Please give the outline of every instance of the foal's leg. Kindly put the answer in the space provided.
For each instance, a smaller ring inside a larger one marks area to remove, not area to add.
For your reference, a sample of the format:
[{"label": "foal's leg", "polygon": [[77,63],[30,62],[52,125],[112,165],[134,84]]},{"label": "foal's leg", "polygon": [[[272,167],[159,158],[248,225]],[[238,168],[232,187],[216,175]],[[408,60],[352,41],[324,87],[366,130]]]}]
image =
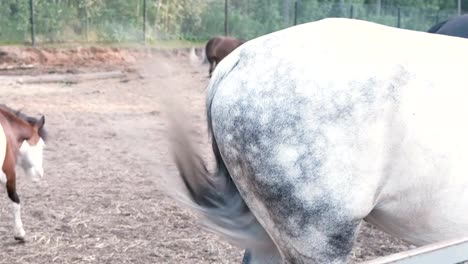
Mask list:
[{"label": "foal's leg", "polygon": [[2,170],[0,174],[0,181],[6,188],[8,196],[12,202],[11,205],[11,209],[13,214],[14,220],[14,238],[17,240],[24,241],[25,233],[22,222],[21,217],[21,212],[20,201],[16,191],[16,176],[14,172],[9,172],[10,177],[6,177]]}]

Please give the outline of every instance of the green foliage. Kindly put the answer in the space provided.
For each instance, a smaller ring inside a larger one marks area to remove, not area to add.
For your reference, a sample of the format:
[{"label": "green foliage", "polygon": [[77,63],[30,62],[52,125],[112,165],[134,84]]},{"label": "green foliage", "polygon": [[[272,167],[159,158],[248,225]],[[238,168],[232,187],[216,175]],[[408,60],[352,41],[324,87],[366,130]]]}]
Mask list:
[{"label": "green foliage", "polygon": [[[456,15],[456,1],[427,0],[258,0],[229,0],[228,15],[229,35],[249,39],[291,26],[295,20],[300,24],[328,17],[351,17],[394,26],[417,30],[426,30],[436,23]],[[145,0],[34,0],[37,39],[39,43],[70,42],[78,41],[123,43],[141,41],[143,34],[143,4]],[[162,40],[189,40],[204,41],[216,35],[224,35],[225,8],[223,0],[147,0],[146,39],[151,42]],[[19,43],[30,41],[30,23],[29,0],[0,0],[0,42]],[[463,5],[468,8],[468,0],[462,0]],[[297,12],[293,7],[297,1]]]},{"label": "green foliage", "polygon": [[0,0],[0,41],[11,43],[19,43],[24,41],[29,33],[29,6],[26,1],[6,0]]},{"label": "green foliage", "polygon": [[39,38],[38,39],[39,41],[54,42],[61,41],[65,41],[60,38],[64,31],[73,26],[77,23],[77,17],[76,12],[77,10],[73,8],[69,8],[69,5],[64,1],[59,1],[47,0],[39,1],[35,0],[36,20],[36,32]]},{"label": "green foliage", "polygon": [[180,35],[184,38],[195,39],[208,39],[215,35],[223,34],[224,30],[224,5],[223,1],[203,1],[206,3],[200,13],[200,18],[198,26],[193,25],[190,30],[182,31]]},{"label": "green foliage", "polygon": [[102,1],[98,4],[91,6],[92,9],[85,12],[90,12],[89,17],[88,35],[90,31],[95,34],[94,40],[106,42],[118,42],[135,41],[142,38],[141,27],[138,25],[141,23],[142,9],[140,1],[116,1],[109,0],[105,1]]}]

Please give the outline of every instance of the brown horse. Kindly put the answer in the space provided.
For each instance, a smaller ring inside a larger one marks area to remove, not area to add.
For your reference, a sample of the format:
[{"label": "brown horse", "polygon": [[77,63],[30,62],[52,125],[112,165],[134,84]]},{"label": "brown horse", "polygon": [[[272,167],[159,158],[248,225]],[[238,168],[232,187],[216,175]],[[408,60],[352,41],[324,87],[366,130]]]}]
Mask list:
[{"label": "brown horse", "polygon": [[27,175],[36,180],[43,177],[43,149],[45,145],[46,133],[44,126],[45,120],[44,116],[38,119],[26,115],[18,111],[16,111],[4,105],[0,105],[0,164],[2,169],[0,172],[0,183],[6,187],[8,196],[12,202],[11,206],[14,218],[14,239],[24,241],[25,233],[21,219],[20,208],[20,201],[16,189],[16,175],[15,166],[17,163],[23,168]]},{"label": "brown horse", "polygon": [[[209,75],[210,77],[215,68],[219,63],[221,61],[234,50],[238,47],[245,43],[245,40],[240,39],[232,37],[218,36],[210,39],[207,43],[204,50],[203,55],[202,61],[203,63],[207,61],[210,63]],[[191,58],[193,58],[194,52],[193,48],[192,51]]]}]

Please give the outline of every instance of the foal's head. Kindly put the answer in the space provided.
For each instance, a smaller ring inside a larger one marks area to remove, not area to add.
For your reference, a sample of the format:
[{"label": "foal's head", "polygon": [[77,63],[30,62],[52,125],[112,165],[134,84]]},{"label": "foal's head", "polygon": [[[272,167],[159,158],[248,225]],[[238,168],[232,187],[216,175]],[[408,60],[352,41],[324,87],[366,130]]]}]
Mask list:
[{"label": "foal's head", "polygon": [[23,141],[20,147],[19,152],[19,165],[23,168],[27,175],[31,177],[35,181],[36,181],[43,177],[44,172],[43,167],[43,149],[45,146],[46,135],[44,127],[45,119],[44,115],[38,119],[33,118],[24,116],[26,121],[30,127],[31,131],[31,136]]}]

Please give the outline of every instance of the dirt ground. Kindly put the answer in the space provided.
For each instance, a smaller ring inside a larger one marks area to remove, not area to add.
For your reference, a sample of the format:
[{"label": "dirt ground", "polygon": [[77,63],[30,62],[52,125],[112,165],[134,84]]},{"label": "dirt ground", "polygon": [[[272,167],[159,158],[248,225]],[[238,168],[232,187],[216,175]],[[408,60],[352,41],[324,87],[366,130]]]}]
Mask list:
[{"label": "dirt ground", "polygon": [[[0,193],[4,198],[0,200],[0,263],[209,263],[240,263],[242,250],[234,247],[198,227],[195,217],[190,211],[183,209],[166,195],[167,188],[163,179],[174,177],[177,172],[172,162],[167,139],[165,118],[167,101],[176,100],[187,109],[188,120],[196,124],[195,134],[204,153],[209,153],[204,114],[204,91],[207,80],[207,66],[196,68],[189,64],[186,54],[153,53],[100,64],[73,63],[70,59],[59,65],[40,63],[33,69],[0,72],[0,102],[15,108],[23,108],[26,113],[35,115],[44,114],[50,137],[45,150],[45,175],[43,180],[36,185],[19,172],[19,195],[22,202],[22,215],[27,237],[27,243],[19,244],[14,241],[12,231],[12,218],[9,208],[9,201],[3,188]],[[351,257],[354,263],[407,249],[408,245],[364,224],[361,230]],[[125,78],[91,81],[74,84],[66,83],[44,84],[18,84],[15,80],[21,75],[33,75],[58,72],[92,72],[119,68],[127,73]]]}]

